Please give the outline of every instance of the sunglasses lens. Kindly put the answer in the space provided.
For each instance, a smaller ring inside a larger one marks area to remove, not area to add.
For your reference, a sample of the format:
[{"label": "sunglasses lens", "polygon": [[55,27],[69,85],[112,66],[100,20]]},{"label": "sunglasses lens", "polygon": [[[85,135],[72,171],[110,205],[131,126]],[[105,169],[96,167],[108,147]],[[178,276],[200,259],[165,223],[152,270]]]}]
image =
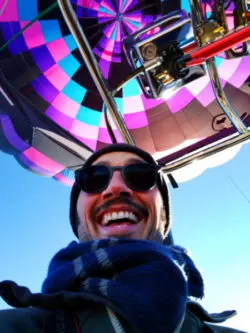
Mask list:
[{"label": "sunglasses lens", "polygon": [[152,165],[144,163],[139,163],[141,164],[135,164],[127,165],[124,169],[124,178],[126,183],[131,189],[139,191],[146,191],[153,187],[155,185],[156,179],[156,168]]},{"label": "sunglasses lens", "polygon": [[101,166],[95,165],[97,166],[93,166],[85,167],[79,171],[77,178],[78,182],[79,185],[82,190],[88,193],[93,193],[98,192],[104,189],[108,184],[110,178],[110,174],[109,169],[105,166]]}]

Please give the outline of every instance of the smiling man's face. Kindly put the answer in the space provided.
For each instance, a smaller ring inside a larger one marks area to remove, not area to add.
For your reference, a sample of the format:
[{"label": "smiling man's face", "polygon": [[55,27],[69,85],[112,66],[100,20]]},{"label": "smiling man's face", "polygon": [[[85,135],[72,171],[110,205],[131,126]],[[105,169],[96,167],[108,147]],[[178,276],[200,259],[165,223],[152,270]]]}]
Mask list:
[{"label": "smiling man's face", "polygon": [[[135,191],[126,186],[122,178],[120,170],[114,172],[109,184],[106,189],[99,193],[89,194],[85,192],[81,191],[77,202],[78,226],[78,232],[79,240],[82,241],[115,237],[125,237],[133,239],[147,239],[162,242],[164,235],[164,225],[165,221],[162,221],[163,209],[163,201],[159,190],[156,185],[147,191]],[[122,166],[134,163],[145,163],[145,161],[136,154],[127,152],[112,152],[100,156],[92,165]]]}]

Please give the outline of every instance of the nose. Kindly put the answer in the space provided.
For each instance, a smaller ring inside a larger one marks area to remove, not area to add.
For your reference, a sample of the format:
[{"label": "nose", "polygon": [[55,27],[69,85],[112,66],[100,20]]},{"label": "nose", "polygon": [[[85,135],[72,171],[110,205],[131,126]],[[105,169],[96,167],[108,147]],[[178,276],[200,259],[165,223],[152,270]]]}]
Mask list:
[{"label": "nose", "polygon": [[114,171],[111,179],[108,186],[107,187],[102,193],[103,198],[106,198],[104,199],[120,196],[125,196],[129,197],[131,195],[133,191],[129,188],[126,185],[121,175],[121,172],[117,170],[115,171]]}]

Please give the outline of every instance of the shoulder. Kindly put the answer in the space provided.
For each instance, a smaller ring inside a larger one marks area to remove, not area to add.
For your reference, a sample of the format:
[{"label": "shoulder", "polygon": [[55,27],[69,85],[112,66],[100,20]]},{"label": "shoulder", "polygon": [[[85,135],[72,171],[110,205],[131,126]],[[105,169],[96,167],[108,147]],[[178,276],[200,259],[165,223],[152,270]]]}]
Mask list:
[{"label": "shoulder", "polygon": [[0,311],[0,333],[18,333],[22,332],[33,333],[42,333],[44,320],[47,319],[48,311],[31,308],[27,308],[23,309],[8,309]]},{"label": "shoulder", "polygon": [[232,310],[233,311],[226,311],[219,313],[208,313],[199,303],[193,302],[188,302],[186,312],[185,318],[180,333],[190,333],[188,332],[197,333],[248,333],[242,331],[218,325],[221,323],[235,315],[236,315],[236,311]]}]

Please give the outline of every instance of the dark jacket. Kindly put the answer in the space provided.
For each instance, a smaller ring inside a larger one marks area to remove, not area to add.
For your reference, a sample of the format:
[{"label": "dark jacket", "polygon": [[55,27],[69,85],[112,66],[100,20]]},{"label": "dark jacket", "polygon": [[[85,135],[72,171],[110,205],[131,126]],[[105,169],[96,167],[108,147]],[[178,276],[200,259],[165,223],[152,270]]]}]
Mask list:
[{"label": "dark jacket", "polygon": [[[45,310],[34,308],[16,309],[0,310],[0,332],[3,333],[98,333],[102,332],[109,333],[138,333],[122,318],[103,305],[93,304],[87,309],[73,312],[67,311],[61,311],[53,312],[49,310]],[[183,323],[176,333],[247,333],[241,331],[219,326],[215,323],[221,322],[235,314],[227,311],[219,314],[209,314],[198,304],[190,301],[187,305],[186,315]]]}]

